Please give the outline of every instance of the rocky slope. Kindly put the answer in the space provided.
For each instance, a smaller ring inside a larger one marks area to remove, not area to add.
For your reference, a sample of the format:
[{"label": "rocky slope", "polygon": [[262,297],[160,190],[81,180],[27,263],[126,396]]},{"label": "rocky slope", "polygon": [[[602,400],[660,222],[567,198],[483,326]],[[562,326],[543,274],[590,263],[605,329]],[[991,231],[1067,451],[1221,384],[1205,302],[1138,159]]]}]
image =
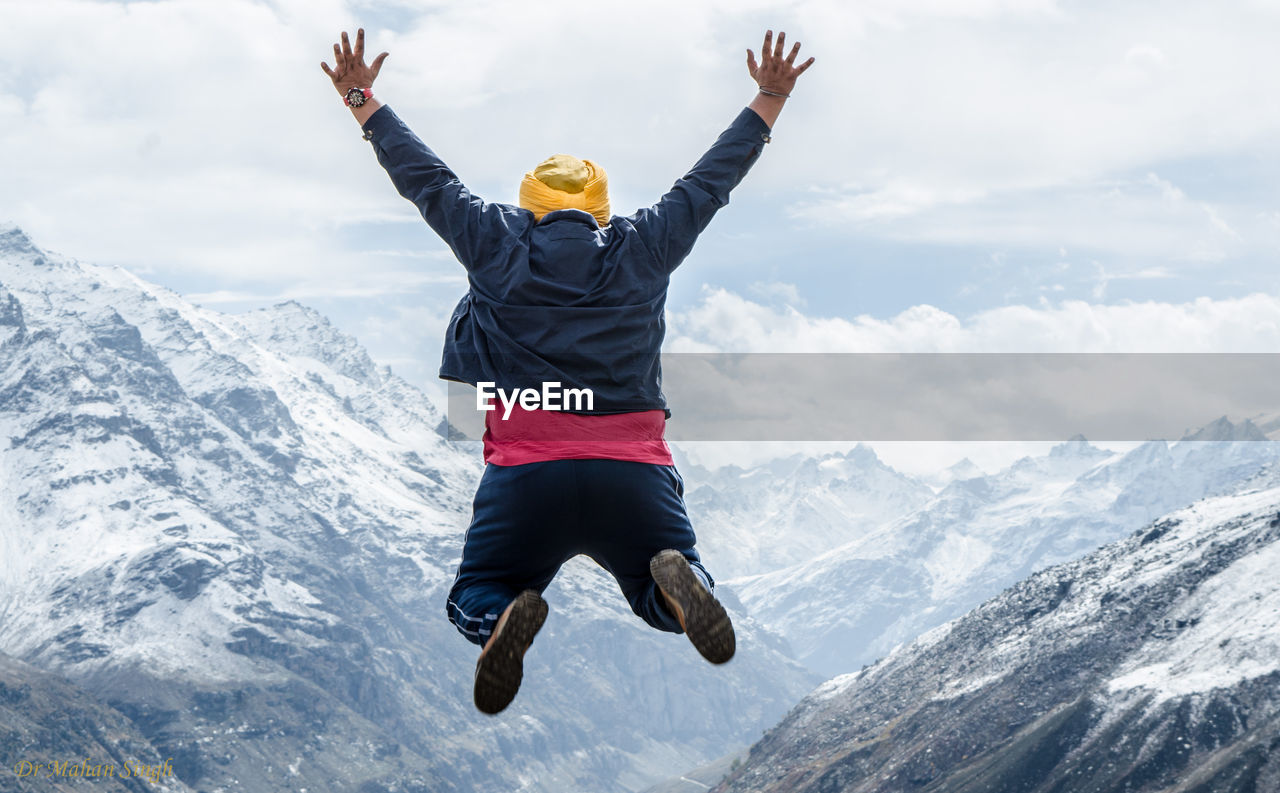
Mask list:
[{"label": "rocky slope", "polygon": [[475,651],[444,618],[444,599],[457,561],[479,467],[474,448],[456,448],[437,433],[442,417],[418,391],[370,361],[360,346],[313,311],[292,303],[236,317],[202,309],[121,269],[97,267],[43,252],[15,228],[0,233],[0,651],[62,677],[113,708],[163,757],[173,756],[178,781],[197,789],[282,790],[637,790],[665,775],[663,769],[705,763],[754,738],[817,681],[780,652],[783,643],[739,612],[740,656],[723,670],[707,666],[682,637],[656,633],[632,616],[611,578],[576,559],[547,593],[553,615],[529,656],[526,688],[499,718],[483,718],[469,704]]},{"label": "rocky slope", "polygon": [[967,615],[934,630],[871,668],[833,679],[817,689],[750,750],[748,761],[714,789],[719,792],[970,793],[1009,791],[1052,793],[1267,793],[1280,786],[1280,628],[1280,467],[1271,466],[1228,495],[1201,500],[1085,557],[1039,572]]},{"label": "rocky slope", "polygon": [[[74,790],[83,790],[87,782],[93,789],[121,793],[155,789],[169,793],[188,793],[191,789],[166,771],[166,760],[125,716],[56,675],[42,671],[0,653],[0,790],[16,793]],[[85,758],[94,758],[91,764],[84,764]]]}]

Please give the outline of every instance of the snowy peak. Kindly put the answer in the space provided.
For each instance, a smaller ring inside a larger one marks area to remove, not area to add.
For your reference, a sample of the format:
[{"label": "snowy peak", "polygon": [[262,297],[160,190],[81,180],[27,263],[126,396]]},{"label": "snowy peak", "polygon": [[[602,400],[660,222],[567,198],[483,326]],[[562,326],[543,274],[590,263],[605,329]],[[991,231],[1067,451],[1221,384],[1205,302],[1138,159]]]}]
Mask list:
[{"label": "snowy peak", "polygon": [[1088,442],[1084,436],[1078,434],[1067,441],[1053,447],[1049,453],[1050,458],[1078,457],[1100,459],[1108,456],[1112,453],[1097,448]]},{"label": "snowy peak", "polygon": [[1063,479],[1073,479],[1081,475],[1103,461],[1115,456],[1114,452],[1093,446],[1082,436],[1078,435],[1069,440],[1052,447],[1048,454],[1040,457],[1024,457],[1017,461],[1004,472],[998,475],[1011,481],[1026,477],[1035,478],[1045,477]]},{"label": "snowy peak", "polygon": [[954,483],[963,482],[984,477],[986,473],[969,458],[966,457],[944,469],[924,478],[927,483],[936,490],[940,491]]},{"label": "snowy peak", "polygon": [[952,480],[959,480],[972,478],[984,475],[984,471],[969,458],[966,457],[961,460],[946,468],[945,472]]},{"label": "snowy peak", "polygon": [[0,255],[6,255],[37,264],[44,264],[44,254],[18,226],[7,224],[0,224]]},{"label": "snowy peak", "polygon": [[1268,441],[1267,435],[1248,418],[1238,424],[1233,424],[1225,415],[1192,433],[1185,434],[1181,441],[1198,442],[1256,441]]},{"label": "snowy peak", "polygon": [[1274,411],[1258,414],[1250,419],[1267,437],[1273,440],[1280,440],[1280,411]]},{"label": "snowy peak", "polygon": [[363,347],[357,340],[339,330],[323,315],[311,308],[292,300],[269,307],[239,314],[234,317],[252,334],[256,342],[279,354],[313,359],[322,362],[339,374],[366,385],[376,385],[380,379],[380,372]]},{"label": "snowy peak", "polygon": [[730,465],[711,472],[699,471],[685,498],[691,518],[697,529],[699,545],[716,568],[711,574],[721,580],[767,573],[820,555],[926,503],[934,495],[931,487],[884,464],[870,447],[861,445],[847,452],[817,457],[798,455],[773,460],[748,469]]},{"label": "snowy peak", "polygon": [[886,467],[875,452],[873,448],[863,443],[858,443],[854,448],[842,455],[845,460],[859,466],[871,466]]}]

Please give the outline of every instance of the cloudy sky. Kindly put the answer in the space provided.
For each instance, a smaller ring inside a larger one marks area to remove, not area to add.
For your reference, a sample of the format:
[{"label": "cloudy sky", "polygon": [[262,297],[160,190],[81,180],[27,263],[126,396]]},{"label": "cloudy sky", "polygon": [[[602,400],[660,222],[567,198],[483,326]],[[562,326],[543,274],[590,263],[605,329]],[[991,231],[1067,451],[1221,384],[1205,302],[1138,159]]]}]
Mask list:
[{"label": "cloudy sky", "polygon": [[818,61],[800,80],[763,155],[674,278],[669,301],[672,349],[859,351],[967,350],[1274,351],[1280,348],[1280,111],[1280,0],[1237,0],[1222,3],[1034,0],[661,0],[642,3],[474,1],[172,0],[130,3],[0,0],[0,151],[0,223],[17,223],[42,246],[89,262],[120,264],[210,307],[233,312],[294,298],[319,308],[409,379],[426,384],[434,374],[445,317],[466,288],[461,268],[389,182],[320,66],[340,30],[365,26],[369,52],[391,52],[374,91],[447,161],[477,195],[513,204],[522,173],[553,152],[589,157],[608,169],[614,211],[624,215],[657,199],[698,157],[755,93],[744,62],[767,28],[782,30]]}]

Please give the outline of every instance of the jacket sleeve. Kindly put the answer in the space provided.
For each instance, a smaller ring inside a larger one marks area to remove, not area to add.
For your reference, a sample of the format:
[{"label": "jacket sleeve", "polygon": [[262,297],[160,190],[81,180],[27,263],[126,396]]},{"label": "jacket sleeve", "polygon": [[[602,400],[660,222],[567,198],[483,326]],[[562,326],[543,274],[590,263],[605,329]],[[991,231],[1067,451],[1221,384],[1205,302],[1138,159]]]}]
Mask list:
[{"label": "jacket sleeve", "polygon": [[445,242],[468,272],[500,257],[503,251],[509,250],[533,220],[533,213],[511,205],[488,203],[471,193],[445,163],[402,122],[387,105],[383,105],[363,125],[364,137],[371,142],[379,162],[387,172],[398,192],[416,206],[426,222]]},{"label": "jacket sleeve", "polygon": [[716,212],[729,203],[729,194],[742,180],[770,139],[770,128],[759,115],[749,108],[743,108],[739,115],[687,174],[676,182],[658,203],[627,218],[635,228],[644,244],[668,273],[676,269],[691,251],[698,235],[705,229]]}]

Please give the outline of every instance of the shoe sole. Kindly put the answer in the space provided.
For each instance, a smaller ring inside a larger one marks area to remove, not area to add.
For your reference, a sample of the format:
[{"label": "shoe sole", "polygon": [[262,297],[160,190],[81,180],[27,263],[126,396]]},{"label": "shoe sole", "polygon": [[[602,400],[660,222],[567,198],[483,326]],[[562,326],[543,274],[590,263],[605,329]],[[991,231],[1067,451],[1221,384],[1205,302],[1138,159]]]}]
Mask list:
[{"label": "shoe sole", "polygon": [[491,639],[477,663],[473,696],[475,705],[480,711],[490,715],[498,713],[507,707],[517,694],[523,677],[523,657],[548,615],[548,606],[541,596],[533,590],[526,590],[517,596],[502,628]]},{"label": "shoe sole", "polygon": [[652,557],[650,564],[650,573],[661,589],[679,604],[683,612],[685,633],[701,655],[713,664],[723,664],[733,657],[736,647],[736,639],[730,618],[722,605],[703,585],[691,568],[683,554],[674,550],[665,550]]}]

